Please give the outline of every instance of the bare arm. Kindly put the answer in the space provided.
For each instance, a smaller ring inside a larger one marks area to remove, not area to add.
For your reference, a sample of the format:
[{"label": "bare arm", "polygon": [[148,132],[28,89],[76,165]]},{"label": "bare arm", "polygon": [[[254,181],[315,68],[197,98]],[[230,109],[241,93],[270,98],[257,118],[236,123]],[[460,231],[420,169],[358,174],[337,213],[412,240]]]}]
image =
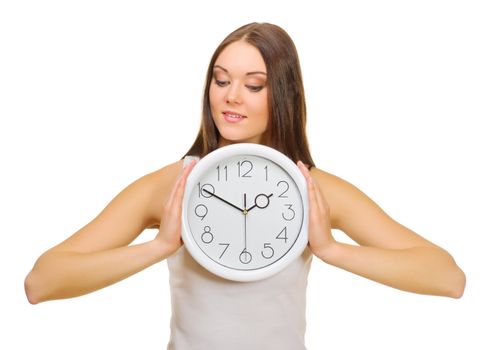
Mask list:
[{"label": "bare arm", "polygon": [[[189,166],[180,177],[182,162],[177,163],[141,178],[130,185],[117,195],[96,218],[65,241],[44,253],[37,261],[25,281],[25,287],[28,300],[33,304],[48,300],[75,297],[100,289],[126,278],[168,257],[180,247],[180,213],[185,180],[193,166]],[[136,245],[129,245],[144,229],[160,225],[160,231],[154,240]]]},{"label": "bare arm", "polygon": [[398,289],[417,293],[461,298],[465,284],[465,276],[449,254],[440,248],[435,247],[421,246],[399,249],[393,249],[351,245],[337,242],[323,257],[324,261],[341,268],[367,278]]},{"label": "bare arm", "polygon": [[[457,265],[449,253],[400,224],[387,215],[384,211],[356,187],[339,178],[314,168],[311,173],[313,181],[309,181],[309,194],[317,202],[312,205],[314,213],[310,214],[310,225],[319,228],[310,233],[310,245],[319,258],[328,263],[364,277],[395,288],[416,293],[446,296],[457,298],[462,296],[466,282],[464,273]],[[331,235],[331,228],[340,229],[360,245],[353,245],[336,242]],[[308,178],[309,174],[303,167],[304,174]]]}]

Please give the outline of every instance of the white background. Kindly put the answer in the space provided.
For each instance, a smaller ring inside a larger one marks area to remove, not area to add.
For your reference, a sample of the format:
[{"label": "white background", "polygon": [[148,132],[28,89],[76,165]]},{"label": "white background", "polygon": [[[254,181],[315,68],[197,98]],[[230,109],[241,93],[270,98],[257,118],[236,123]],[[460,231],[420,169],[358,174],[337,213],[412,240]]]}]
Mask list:
[{"label": "white background", "polygon": [[[179,159],[188,150],[199,128],[201,96],[206,68],[213,50],[228,33],[247,22],[258,21],[274,22],[287,30],[297,45],[303,69],[309,116],[308,129],[312,153],[318,167],[355,184],[397,220],[450,252],[468,276],[466,294],[460,300],[411,294],[384,286],[314,260],[309,282],[306,337],[308,349],[488,349],[489,285],[488,281],[489,189],[489,129],[483,122],[490,117],[490,12],[485,1],[326,1],[321,6],[289,1],[182,1],[178,3],[158,1],[2,1],[0,5],[0,150],[1,154],[0,209],[1,254],[0,349],[164,349],[167,344],[170,318],[167,267],[164,261],[120,283],[84,297],[30,306],[23,293],[23,280],[39,255],[89,222],[123,188],[141,176]],[[137,241],[151,240],[157,232],[148,229]]]}]

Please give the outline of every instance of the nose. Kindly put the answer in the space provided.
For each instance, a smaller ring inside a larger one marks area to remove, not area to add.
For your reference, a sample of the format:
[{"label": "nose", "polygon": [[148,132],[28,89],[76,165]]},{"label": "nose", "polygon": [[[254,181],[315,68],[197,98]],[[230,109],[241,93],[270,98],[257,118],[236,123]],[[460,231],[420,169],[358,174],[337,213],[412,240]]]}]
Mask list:
[{"label": "nose", "polygon": [[226,96],[226,102],[230,104],[240,104],[241,102],[241,97],[238,84],[230,84]]}]

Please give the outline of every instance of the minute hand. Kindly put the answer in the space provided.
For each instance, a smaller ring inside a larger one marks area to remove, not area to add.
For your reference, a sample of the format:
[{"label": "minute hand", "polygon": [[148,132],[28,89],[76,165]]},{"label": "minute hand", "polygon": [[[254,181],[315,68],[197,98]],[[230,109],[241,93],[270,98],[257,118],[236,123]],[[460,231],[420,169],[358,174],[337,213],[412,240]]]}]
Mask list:
[{"label": "minute hand", "polygon": [[202,191],[205,192],[210,195],[217,198],[218,199],[235,208],[241,212],[242,214],[244,211],[244,209],[242,209],[229,202],[213,193],[203,188]]}]

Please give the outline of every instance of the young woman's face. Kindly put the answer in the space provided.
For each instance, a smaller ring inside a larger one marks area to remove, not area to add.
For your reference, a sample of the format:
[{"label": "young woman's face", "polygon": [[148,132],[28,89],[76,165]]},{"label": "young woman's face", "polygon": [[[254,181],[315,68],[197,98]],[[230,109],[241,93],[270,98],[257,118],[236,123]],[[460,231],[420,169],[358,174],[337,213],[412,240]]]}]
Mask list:
[{"label": "young woman's face", "polygon": [[237,41],[227,46],[218,57],[215,63],[213,77],[209,92],[209,97],[213,119],[220,133],[220,146],[238,142],[260,143],[268,125],[268,104],[266,83],[267,79],[265,62],[257,48],[243,41]]}]

